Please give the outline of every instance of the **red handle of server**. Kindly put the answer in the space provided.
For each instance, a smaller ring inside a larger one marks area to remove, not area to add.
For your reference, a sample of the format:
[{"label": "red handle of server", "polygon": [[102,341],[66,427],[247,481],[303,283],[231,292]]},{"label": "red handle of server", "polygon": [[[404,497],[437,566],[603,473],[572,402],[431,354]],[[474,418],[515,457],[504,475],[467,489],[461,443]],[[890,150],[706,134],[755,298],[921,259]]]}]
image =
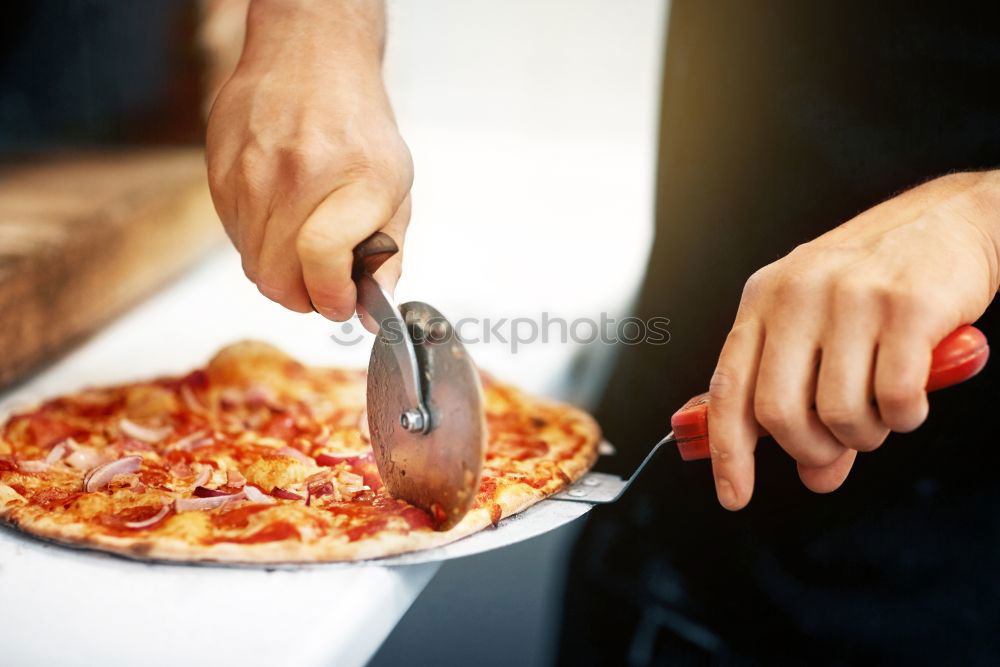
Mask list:
[{"label": "red handle of server", "polygon": [[[932,353],[932,363],[926,387],[927,391],[933,391],[957,384],[972,377],[982,370],[989,358],[989,347],[985,335],[972,325],[965,325],[955,330],[939,343]],[[705,393],[692,398],[671,417],[671,424],[681,458],[686,461],[710,458],[708,419],[709,395]]]}]

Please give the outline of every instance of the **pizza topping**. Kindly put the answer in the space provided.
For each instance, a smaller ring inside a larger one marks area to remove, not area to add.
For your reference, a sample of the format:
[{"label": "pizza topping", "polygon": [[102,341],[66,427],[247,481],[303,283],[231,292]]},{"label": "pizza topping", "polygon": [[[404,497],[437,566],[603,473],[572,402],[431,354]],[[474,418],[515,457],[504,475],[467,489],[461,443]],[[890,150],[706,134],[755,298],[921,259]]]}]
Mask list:
[{"label": "pizza topping", "polygon": [[66,459],[66,463],[70,466],[78,470],[90,470],[106,461],[106,457],[95,448],[91,447],[76,445],[75,440],[72,448],[72,452]]},{"label": "pizza topping", "polygon": [[66,440],[58,444],[50,451],[45,460],[45,464],[52,465],[56,463],[66,456],[66,454],[70,451],[70,447],[75,446],[76,442],[71,437]]},{"label": "pizza topping", "polygon": [[355,459],[361,459],[371,456],[372,450],[358,450],[343,452],[324,453],[317,456],[314,459],[317,464],[324,466],[334,466],[343,463],[353,463]]},{"label": "pizza topping", "polygon": [[178,440],[167,447],[165,451],[188,451],[212,444],[214,441],[212,437],[208,436],[208,431],[204,430],[198,430]]},{"label": "pizza topping", "polygon": [[243,472],[248,482],[262,489],[270,489],[276,487],[286,488],[303,482],[308,476],[316,471],[315,466],[305,464],[294,458],[286,456],[267,456],[254,462]]},{"label": "pizza topping", "polygon": [[53,465],[65,457],[69,450],[68,443],[76,444],[72,438],[67,438],[65,441],[61,442],[51,449],[45,460],[28,460],[22,461],[17,465],[22,471],[35,473],[47,471]]},{"label": "pizza topping", "polygon": [[332,482],[328,481],[308,486],[309,498],[319,498],[336,493],[336,490]]},{"label": "pizza topping", "polygon": [[96,491],[104,487],[117,475],[134,473],[139,470],[142,462],[142,456],[127,456],[112,462],[100,465],[88,472],[84,478],[83,485],[86,492]]},{"label": "pizza topping", "polygon": [[279,412],[283,412],[287,409],[281,404],[277,395],[269,386],[260,384],[254,384],[249,387],[244,396],[246,403],[252,407],[264,407]]},{"label": "pizza topping", "polygon": [[231,487],[238,488],[245,486],[246,480],[239,470],[233,469],[229,469],[227,472],[227,485]]},{"label": "pizza topping", "polygon": [[196,478],[191,485],[193,487],[197,487],[202,486],[208,482],[212,475],[212,470],[211,466],[205,465],[199,465],[200,469]]},{"label": "pizza topping", "polygon": [[290,440],[298,434],[298,429],[293,416],[289,414],[277,414],[269,420],[263,429],[264,435],[286,441]]},{"label": "pizza topping", "polygon": [[207,409],[198,399],[191,388],[188,384],[182,384],[180,388],[180,394],[187,408],[196,415],[206,416],[209,414]]},{"label": "pizza topping", "polygon": [[276,502],[273,498],[263,493],[261,490],[254,486],[246,484],[242,492],[248,501],[255,503],[272,504]]},{"label": "pizza topping", "polygon": [[286,521],[279,521],[273,523],[262,529],[248,536],[221,536],[210,540],[210,543],[217,543],[228,542],[242,544],[252,544],[286,540],[291,539],[301,540],[301,535],[294,525]]},{"label": "pizza topping", "polygon": [[277,453],[286,456],[293,458],[307,465],[314,465],[314,460],[299,450],[292,447],[285,446],[277,450]]},{"label": "pizza topping", "polygon": [[51,511],[59,507],[65,508],[82,495],[80,492],[75,492],[60,488],[44,488],[31,495],[30,502],[43,508],[46,510]]},{"label": "pizza topping", "polygon": [[133,530],[138,530],[150,528],[164,520],[171,510],[170,504],[163,504],[155,514],[148,518],[129,521],[124,522],[122,525],[126,528]]},{"label": "pizza topping", "polygon": [[126,388],[124,399],[125,415],[134,420],[143,420],[157,417],[174,412],[178,409],[178,402],[175,394],[171,389],[153,384],[138,384]]},{"label": "pizza topping", "polygon": [[193,495],[201,498],[212,497],[218,497],[230,495],[234,495],[225,491],[209,488],[199,485],[194,488]]},{"label": "pizza topping", "polygon": [[274,487],[271,492],[271,495],[278,498],[289,500],[303,500],[302,496],[293,492],[288,491],[279,487]]},{"label": "pizza topping", "polygon": [[[212,516],[211,521],[214,526],[227,529],[235,529],[246,528],[249,524],[249,518],[254,515],[269,509],[265,506],[257,505],[246,505],[221,512]],[[273,503],[273,499],[267,498]]]},{"label": "pizza topping", "polygon": [[174,503],[177,511],[180,512],[192,510],[210,510],[219,507],[228,502],[245,499],[245,491],[241,491],[234,494],[215,495],[210,497],[180,498],[176,499]]},{"label": "pizza topping", "polygon": [[172,431],[171,426],[166,426],[159,428],[150,428],[142,426],[126,418],[119,420],[119,427],[122,433],[130,437],[145,443],[155,443],[159,442],[168,436]]},{"label": "pizza topping", "polygon": [[28,430],[37,446],[41,448],[46,448],[75,434],[78,430],[73,426],[49,417],[39,414],[35,414],[31,418],[28,426]]},{"label": "pizza topping", "polygon": [[43,472],[49,469],[50,465],[43,460],[26,460],[22,461],[19,461],[17,465],[20,470],[31,473],[38,473]]}]

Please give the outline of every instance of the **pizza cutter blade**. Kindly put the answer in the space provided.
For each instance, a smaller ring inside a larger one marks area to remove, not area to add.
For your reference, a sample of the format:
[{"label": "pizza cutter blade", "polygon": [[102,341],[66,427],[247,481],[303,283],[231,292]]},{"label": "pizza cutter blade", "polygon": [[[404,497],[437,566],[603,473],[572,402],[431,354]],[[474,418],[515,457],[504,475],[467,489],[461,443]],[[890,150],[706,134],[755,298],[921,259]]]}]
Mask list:
[{"label": "pizza cutter blade", "polygon": [[479,373],[450,322],[440,312],[426,303],[415,301],[396,306],[371,274],[399,249],[391,238],[379,231],[355,248],[354,274],[359,303],[380,326],[370,358],[367,385],[368,422],[378,471],[389,493],[427,511],[434,519],[437,530],[446,530],[457,524],[467,513],[478,491],[486,447],[486,426]]}]

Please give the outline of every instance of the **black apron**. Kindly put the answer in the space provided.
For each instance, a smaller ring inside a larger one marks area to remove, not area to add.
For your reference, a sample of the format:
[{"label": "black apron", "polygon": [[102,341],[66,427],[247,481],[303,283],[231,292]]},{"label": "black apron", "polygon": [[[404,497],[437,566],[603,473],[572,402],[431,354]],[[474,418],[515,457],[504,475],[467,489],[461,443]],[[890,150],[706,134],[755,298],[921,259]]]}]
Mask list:
[{"label": "black apron", "polygon": [[[957,9],[952,3],[674,0],[671,10],[663,95],[656,239],[636,315],[671,318],[669,345],[625,347],[597,414],[625,473],[669,427],[669,415],[692,395],[704,391],[737,308],[743,284],[751,272],[894,194],[947,172],[1000,167],[1000,20],[986,2]],[[748,509],[732,514],[718,507],[708,462],[682,464],[674,450],[659,457],[618,505],[594,511],[576,548],[566,591],[560,660],[566,664],[854,664],[881,661],[912,664],[1000,664],[1000,458],[995,434],[1000,361],[996,358],[978,378],[931,397],[931,417],[917,433],[892,436],[878,452],[860,456],[846,484],[832,495],[815,495],[801,486],[791,460],[770,440],[758,446],[756,492]],[[979,324],[989,338],[1000,341],[997,306],[993,306]]]}]

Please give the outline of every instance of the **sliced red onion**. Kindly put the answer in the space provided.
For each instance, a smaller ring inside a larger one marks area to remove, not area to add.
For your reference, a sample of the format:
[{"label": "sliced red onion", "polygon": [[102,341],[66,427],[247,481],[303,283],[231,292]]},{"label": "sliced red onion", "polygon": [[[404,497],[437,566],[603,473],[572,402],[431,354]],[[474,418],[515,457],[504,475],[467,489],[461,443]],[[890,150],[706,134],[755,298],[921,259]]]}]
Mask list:
[{"label": "sliced red onion", "polygon": [[271,492],[271,495],[278,498],[289,500],[303,500],[302,496],[293,492],[288,491],[279,487],[274,487]]},{"label": "sliced red onion", "polygon": [[315,497],[317,498],[335,493],[335,488],[332,482],[327,481],[319,484],[310,485],[308,489],[311,497]]},{"label": "sliced red onion", "polygon": [[243,393],[238,389],[234,387],[225,387],[219,393],[219,400],[222,405],[231,407],[241,404],[243,401]]},{"label": "sliced red onion", "polygon": [[191,486],[196,487],[204,486],[210,479],[212,474],[211,466],[203,465],[197,477],[194,481]]},{"label": "sliced red onion", "polygon": [[180,393],[187,407],[192,411],[198,414],[204,414],[208,411],[205,406],[201,404],[189,386],[185,384],[181,386]]},{"label": "sliced red onion", "polygon": [[237,492],[239,493],[207,497],[195,498],[180,498],[175,500],[175,507],[178,512],[193,510],[209,510],[214,509],[230,501],[241,500],[245,498],[244,491]]},{"label": "sliced red onion", "polygon": [[54,464],[62,459],[69,452],[71,447],[76,445],[75,441],[71,438],[70,438],[54,446],[44,461],[49,465]]},{"label": "sliced red onion", "polygon": [[51,465],[44,460],[25,460],[17,462],[18,469],[26,472],[35,473],[45,472]]},{"label": "sliced red onion", "polygon": [[286,456],[293,458],[310,466],[315,465],[315,461],[311,458],[299,450],[292,447],[285,446],[277,450],[277,453]]},{"label": "sliced red onion", "polygon": [[194,488],[193,493],[196,496],[200,498],[215,497],[233,495],[233,494],[215,489],[212,489],[199,485]]},{"label": "sliced red onion", "polygon": [[165,451],[188,450],[196,449],[214,443],[212,437],[208,436],[208,431],[204,430],[199,430],[187,435],[168,446]]},{"label": "sliced red onion", "polygon": [[358,450],[346,452],[324,453],[315,457],[315,462],[322,466],[334,466],[348,459],[363,458],[372,454],[371,450]]},{"label": "sliced red onion", "polygon": [[269,387],[265,385],[252,385],[247,390],[245,394],[245,399],[247,403],[257,405],[262,405],[276,411],[284,411],[285,407],[281,405],[275,392]]},{"label": "sliced red onion", "polygon": [[126,522],[123,524],[125,528],[136,530],[148,528],[158,523],[167,516],[170,510],[170,504],[164,504],[161,508],[155,515],[147,519],[139,521]]},{"label": "sliced red onion", "polygon": [[128,456],[96,467],[89,471],[84,478],[84,490],[87,492],[92,492],[100,489],[107,485],[116,475],[123,474],[130,474],[136,472],[140,468],[142,461],[142,456]]},{"label": "sliced red onion", "polygon": [[255,486],[247,484],[242,491],[248,501],[255,503],[268,504],[274,504],[276,501],[271,497],[265,494]]},{"label": "sliced red onion", "polygon": [[66,458],[66,463],[77,470],[90,470],[106,461],[106,456],[94,448],[82,446],[74,445],[72,453]]},{"label": "sliced red onion", "polygon": [[246,480],[240,471],[235,469],[229,469],[226,471],[227,477],[227,485],[238,488],[245,486]]},{"label": "sliced red onion", "polygon": [[148,443],[155,443],[159,442],[168,436],[173,430],[171,426],[166,426],[159,428],[151,428],[142,426],[123,417],[119,422],[119,429],[126,435],[137,440]]}]

